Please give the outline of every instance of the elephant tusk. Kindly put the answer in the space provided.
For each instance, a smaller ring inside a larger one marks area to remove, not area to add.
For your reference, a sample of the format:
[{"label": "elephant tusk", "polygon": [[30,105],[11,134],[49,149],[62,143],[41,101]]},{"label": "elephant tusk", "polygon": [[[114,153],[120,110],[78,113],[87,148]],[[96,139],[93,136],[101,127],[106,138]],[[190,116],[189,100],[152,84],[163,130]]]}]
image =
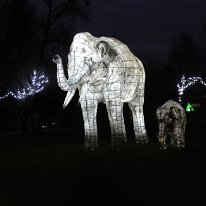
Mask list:
[{"label": "elephant tusk", "polygon": [[62,109],[63,109],[68,105],[75,93],[76,89],[74,88],[68,91],[64,102],[63,105]]},{"label": "elephant tusk", "polygon": [[77,88],[80,94],[81,88],[81,86],[77,86]]}]

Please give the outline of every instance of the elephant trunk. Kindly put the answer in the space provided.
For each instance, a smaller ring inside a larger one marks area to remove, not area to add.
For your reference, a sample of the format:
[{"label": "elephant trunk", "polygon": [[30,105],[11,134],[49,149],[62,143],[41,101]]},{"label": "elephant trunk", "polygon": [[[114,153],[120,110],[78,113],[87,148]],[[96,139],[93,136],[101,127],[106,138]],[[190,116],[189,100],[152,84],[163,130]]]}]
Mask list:
[{"label": "elephant trunk", "polygon": [[65,91],[69,91],[70,87],[70,86],[67,79],[66,79],[63,68],[62,60],[60,56],[59,55],[55,55],[53,59],[53,60],[57,65],[57,79],[58,85],[61,89]]},{"label": "elephant trunk", "polygon": [[73,96],[74,96],[76,88],[76,84],[72,84],[74,83],[68,81],[65,76],[63,68],[62,60],[60,56],[59,55],[55,55],[53,59],[53,63],[54,61],[57,65],[57,79],[58,85],[62,90],[67,91],[67,94],[64,102],[63,107],[64,108],[68,105]]}]

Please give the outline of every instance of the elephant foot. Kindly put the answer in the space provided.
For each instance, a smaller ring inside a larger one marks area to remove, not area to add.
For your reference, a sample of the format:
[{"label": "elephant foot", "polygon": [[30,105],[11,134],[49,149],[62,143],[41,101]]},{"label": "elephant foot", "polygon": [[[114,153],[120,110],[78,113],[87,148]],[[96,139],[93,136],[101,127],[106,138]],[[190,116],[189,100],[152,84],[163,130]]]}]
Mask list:
[{"label": "elephant foot", "polygon": [[138,136],[138,138],[136,138],[136,143],[141,144],[145,144],[149,143],[149,137],[146,135],[141,135],[143,136]]},{"label": "elephant foot", "polygon": [[162,145],[160,145],[160,149],[162,150],[166,150],[168,147],[168,145],[166,144]]},{"label": "elephant foot", "polygon": [[160,148],[161,150],[165,150],[169,147],[168,146],[166,142],[166,138],[158,137],[158,140],[160,144]]},{"label": "elephant foot", "polygon": [[86,152],[94,152],[99,150],[97,149],[99,149],[97,144],[93,145],[95,144],[85,143],[84,142],[83,150]]},{"label": "elephant foot", "polygon": [[112,151],[122,151],[126,149],[126,145],[124,144],[120,144],[122,145],[112,145],[111,147]]},{"label": "elephant foot", "polygon": [[127,137],[121,137],[121,139],[118,135],[118,137],[114,137],[112,138],[113,140],[111,145],[111,149],[114,151],[116,151],[125,150],[126,146],[127,139],[125,138]]},{"label": "elephant foot", "polygon": [[184,141],[180,139],[181,140],[172,141],[171,144],[171,148],[178,149],[176,150],[180,150],[184,148],[185,148],[185,142]]},{"label": "elephant foot", "polygon": [[181,150],[185,148],[185,144],[175,145],[174,144],[170,146],[173,148],[179,150]]}]

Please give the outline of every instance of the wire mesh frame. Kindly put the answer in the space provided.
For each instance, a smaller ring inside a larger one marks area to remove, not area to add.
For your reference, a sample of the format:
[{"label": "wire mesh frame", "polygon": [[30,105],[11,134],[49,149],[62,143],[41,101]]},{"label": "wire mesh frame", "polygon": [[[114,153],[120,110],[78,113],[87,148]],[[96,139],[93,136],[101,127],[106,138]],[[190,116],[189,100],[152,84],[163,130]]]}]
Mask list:
[{"label": "wire mesh frame", "polygon": [[170,141],[171,147],[181,149],[185,147],[185,137],[186,119],[186,115],[184,109],[180,104],[174,101],[170,100],[165,103],[165,104],[158,108],[157,107],[156,115],[158,120],[159,128],[159,132],[158,137],[160,144],[160,148],[163,149],[167,149],[168,147],[167,141],[170,136]]},{"label": "wire mesh frame", "polygon": [[[70,64],[72,61],[75,68],[75,73],[73,73],[68,70],[68,74],[69,78],[78,79],[77,84],[81,86],[80,93],[80,102],[83,114],[85,134],[85,140],[84,144],[85,150],[95,150],[98,148],[97,125],[96,119],[98,103],[102,102],[106,103],[111,130],[112,146],[115,149],[119,149],[126,141],[126,137],[123,113],[123,103],[127,102],[133,114],[133,119],[136,142],[148,142],[148,137],[145,129],[143,112],[145,75],[144,68],[140,60],[132,54],[126,45],[115,39],[104,37],[96,38],[88,33],[80,33],[75,36],[70,49],[69,58]],[[116,57],[106,65],[104,61],[97,55],[98,51],[96,45],[100,42],[105,42],[107,51],[104,51],[110,61],[110,53],[115,51]],[[90,59],[90,63],[86,62]]]}]

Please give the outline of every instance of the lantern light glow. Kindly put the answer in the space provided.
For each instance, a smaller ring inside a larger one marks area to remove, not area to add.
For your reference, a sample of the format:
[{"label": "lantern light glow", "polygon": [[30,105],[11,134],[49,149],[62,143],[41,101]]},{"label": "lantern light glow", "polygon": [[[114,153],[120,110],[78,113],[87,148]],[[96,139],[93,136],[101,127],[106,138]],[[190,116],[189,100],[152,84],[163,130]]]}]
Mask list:
[{"label": "lantern light glow", "polygon": [[181,83],[180,84],[178,83],[177,85],[179,97],[179,101],[180,103],[182,102],[182,98],[181,97],[183,96],[184,92],[188,87],[193,85],[198,82],[199,82],[203,85],[206,86],[206,84],[202,79],[201,77],[189,77],[187,80],[185,76],[186,75],[182,75],[181,79]]},{"label": "lantern light glow", "polygon": [[29,85],[22,89],[17,89],[14,93],[13,91],[9,91],[6,95],[0,97],[0,100],[4,99],[10,96],[18,100],[21,100],[29,96],[32,96],[44,90],[44,85],[48,83],[48,78],[42,73],[37,74],[36,70],[34,70],[32,75],[31,78],[31,83],[29,83],[27,84]]}]

